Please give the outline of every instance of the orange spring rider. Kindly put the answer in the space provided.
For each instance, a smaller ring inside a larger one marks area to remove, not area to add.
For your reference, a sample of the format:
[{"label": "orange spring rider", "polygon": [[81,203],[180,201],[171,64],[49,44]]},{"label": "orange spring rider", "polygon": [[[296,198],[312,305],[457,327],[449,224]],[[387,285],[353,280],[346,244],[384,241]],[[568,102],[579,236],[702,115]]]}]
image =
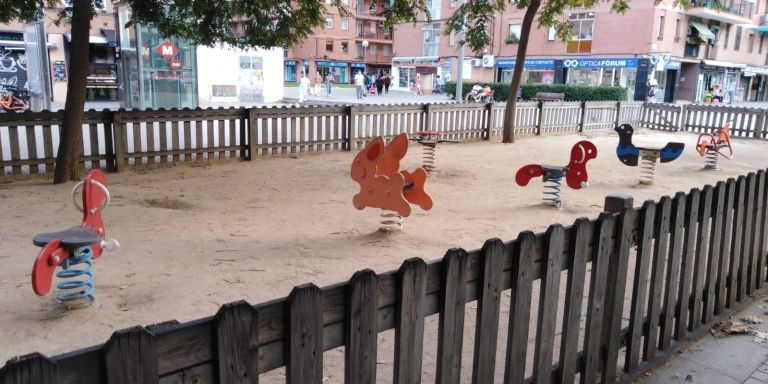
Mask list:
[{"label": "orange spring rider", "polygon": [[[705,157],[705,169],[709,169],[718,170],[719,157],[723,157],[730,160],[733,156],[733,150],[730,137],[730,130],[729,123],[725,123],[723,127],[717,130],[714,134],[708,133],[704,133],[699,136],[696,147],[701,157]],[[727,148],[727,153],[723,150]]]}]

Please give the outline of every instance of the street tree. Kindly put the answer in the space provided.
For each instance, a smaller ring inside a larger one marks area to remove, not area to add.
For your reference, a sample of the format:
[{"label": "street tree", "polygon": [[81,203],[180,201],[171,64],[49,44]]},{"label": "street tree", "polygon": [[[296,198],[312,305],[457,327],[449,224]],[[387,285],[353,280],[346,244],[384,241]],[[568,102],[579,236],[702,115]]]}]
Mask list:
[{"label": "street tree", "polygon": [[[531,30],[537,20],[537,28],[555,28],[556,35],[563,39],[568,39],[572,32],[572,25],[565,20],[563,15],[566,10],[576,8],[592,8],[598,4],[598,0],[521,0],[517,1],[499,0],[466,0],[446,22],[445,34],[458,33],[464,29],[465,37],[459,43],[464,44],[476,52],[481,52],[491,43],[489,32],[496,14],[501,14],[506,10],[518,9],[525,10],[519,39],[515,65],[507,99],[503,127],[503,143],[509,143],[514,142],[514,130],[517,95],[519,89]],[[629,8],[629,0],[609,0],[612,12],[625,13]],[[675,4],[681,4],[689,0],[675,0]]]},{"label": "street tree", "polygon": [[[120,3],[130,6],[132,11],[129,25],[140,23],[156,27],[159,33],[165,36],[178,36],[198,45],[211,46],[222,43],[237,48],[269,48],[278,47],[289,48],[306,39],[314,28],[322,26],[325,20],[326,4],[320,0],[124,0]],[[71,42],[68,87],[53,180],[54,184],[80,179],[83,169],[78,163],[82,147],[82,121],[84,110],[89,53],[89,36],[92,20],[98,10],[103,8],[102,0],[67,0],[66,7],[61,8],[62,0],[4,0],[0,12],[0,24],[15,21],[29,22],[40,18],[44,8],[59,9],[58,22],[67,23],[71,26]],[[414,22],[425,12],[429,18],[426,0],[393,0],[387,8],[381,12],[387,26],[403,22]],[[332,0],[330,7],[338,7],[340,14],[350,14],[342,0]],[[245,27],[235,32],[232,23],[237,23]]]}]

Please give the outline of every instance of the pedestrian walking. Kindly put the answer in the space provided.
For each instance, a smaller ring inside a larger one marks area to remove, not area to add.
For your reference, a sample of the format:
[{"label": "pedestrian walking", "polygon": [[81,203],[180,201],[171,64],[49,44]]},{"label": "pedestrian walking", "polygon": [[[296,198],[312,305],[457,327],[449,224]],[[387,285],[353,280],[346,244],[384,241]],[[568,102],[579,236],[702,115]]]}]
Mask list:
[{"label": "pedestrian walking", "polygon": [[418,95],[422,95],[422,81],[421,77],[419,73],[417,73],[416,76],[415,80],[416,94]]},{"label": "pedestrian walking", "polygon": [[385,72],[384,77],[384,90],[388,95],[388,91],[391,84],[391,79],[388,73]]},{"label": "pedestrian walking", "polygon": [[379,74],[376,79],[375,83],[376,91],[377,95],[382,95],[382,90],[384,85],[384,81],[382,76]]},{"label": "pedestrian walking", "polygon": [[728,103],[731,104],[733,103],[736,89],[734,80],[731,80],[728,86],[727,92],[728,96]]},{"label": "pedestrian walking", "polygon": [[310,84],[309,80],[305,75],[303,71],[299,80],[299,87],[298,92],[299,90],[298,100],[299,104],[303,103],[305,99],[305,95],[309,92]]},{"label": "pedestrian walking", "polygon": [[314,96],[318,97],[321,95],[323,82],[323,78],[320,72],[318,71],[315,76],[314,81]]},{"label": "pedestrian walking", "polygon": [[365,77],[362,73],[361,71],[358,71],[354,77],[354,81],[356,89],[356,93],[357,99],[362,99],[365,95],[366,90],[365,87]]},{"label": "pedestrian walking", "polygon": [[328,73],[325,77],[324,82],[326,91],[326,95],[329,99],[331,97],[332,85],[334,78],[332,74]]}]

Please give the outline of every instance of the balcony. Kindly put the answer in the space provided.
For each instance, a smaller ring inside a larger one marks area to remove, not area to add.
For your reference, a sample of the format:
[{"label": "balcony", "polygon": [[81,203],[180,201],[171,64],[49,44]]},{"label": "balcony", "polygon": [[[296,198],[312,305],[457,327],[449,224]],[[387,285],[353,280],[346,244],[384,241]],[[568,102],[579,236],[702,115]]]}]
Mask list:
[{"label": "balcony", "polygon": [[754,3],[744,0],[692,0],[691,7],[687,12],[688,15],[722,22],[730,24],[741,24],[750,23],[756,7]]},{"label": "balcony", "polygon": [[360,19],[379,20],[384,20],[384,17],[380,15],[389,8],[389,1],[375,2],[367,2],[359,1],[355,3],[355,14],[356,18]]},{"label": "balcony", "polygon": [[372,42],[382,43],[387,44],[392,44],[392,35],[391,31],[385,31],[377,29],[376,33],[369,30],[362,31],[358,30],[356,34],[356,40],[366,39]]}]

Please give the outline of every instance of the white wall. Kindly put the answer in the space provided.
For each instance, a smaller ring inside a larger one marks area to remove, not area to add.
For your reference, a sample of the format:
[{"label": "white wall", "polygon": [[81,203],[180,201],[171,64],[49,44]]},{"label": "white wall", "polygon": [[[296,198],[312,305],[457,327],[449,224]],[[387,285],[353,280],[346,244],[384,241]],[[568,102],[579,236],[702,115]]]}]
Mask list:
[{"label": "white wall", "polygon": [[[283,81],[284,77],[283,54],[283,48],[263,49],[234,49],[227,46],[208,47],[198,46],[197,53],[198,90],[200,107],[239,106],[247,106],[280,101],[283,97]],[[256,70],[252,70],[241,68],[241,59],[255,64]],[[214,85],[220,91],[218,95],[213,95]]]}]

